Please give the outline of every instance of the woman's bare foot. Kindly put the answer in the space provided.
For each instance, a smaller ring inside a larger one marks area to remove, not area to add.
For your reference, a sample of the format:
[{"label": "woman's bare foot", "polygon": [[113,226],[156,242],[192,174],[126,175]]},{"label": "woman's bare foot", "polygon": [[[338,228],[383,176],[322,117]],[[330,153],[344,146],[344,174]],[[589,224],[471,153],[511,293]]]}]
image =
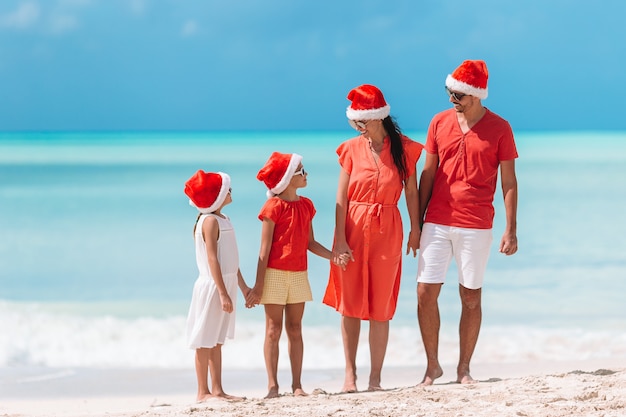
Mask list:
[{"label": "woman's bare foot", "polygon": [[271,388],[268,393],[264,398],[267,399],[278,398],[279,396],[278,387],[274,387],[276,388]]},{"label": "woman's bare foot", "polygon": [[371,374],[370,377],[368,387],[368,391],[378,391],[382,390],[381,383],[380,385],[381,380],[380,373],[374,373],[376,374]]},{"label": "woman's bare foot", "polygon": [[293,390],[293,395],[297,397],[308,396],[308,392],[307,394],[302,388],[297,388]]},{"label": "woman's bare foot", "polygon": [[423,379],[419,386],[428,386],[433,385],[433,384],[435,380],[443,375],[443,371],[440,366],[437,366],[437,367],[431,370],[432,369],[427,369]]}]

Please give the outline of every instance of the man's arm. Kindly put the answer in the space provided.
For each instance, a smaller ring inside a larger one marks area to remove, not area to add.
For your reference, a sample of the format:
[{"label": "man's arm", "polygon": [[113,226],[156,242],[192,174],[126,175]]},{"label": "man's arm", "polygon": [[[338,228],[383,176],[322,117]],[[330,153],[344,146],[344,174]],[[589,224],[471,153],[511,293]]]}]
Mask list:
[{"label": "man's arm", "polygon": [[419,217],[420,225],[423,224],[425,214],[430,198],[431,198],[435,174],[437,170],[439,162],[438,154],[426,153],[425,165],[420,177],[419,188]]},{"label": "man's arm", "polygon": [[515,160],[501,161],[500,167],[502,187],[506,217],[506,227],[500,245],[499,251],[507,255],[512,255],[517,252],[518,246],[516,232],[517,224],[516,220],[517,216],[517,209],[518,189],[515,171]]}]

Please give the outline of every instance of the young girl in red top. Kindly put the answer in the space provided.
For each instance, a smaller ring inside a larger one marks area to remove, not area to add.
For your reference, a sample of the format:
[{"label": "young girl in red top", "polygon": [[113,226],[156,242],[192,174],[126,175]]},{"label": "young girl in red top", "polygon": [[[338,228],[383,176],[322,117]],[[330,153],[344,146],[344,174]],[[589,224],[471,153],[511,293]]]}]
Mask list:
[{"label": "young girl in red top", "polygon": [[297,194],[297,190],[307,186],[307,175],[301,162],[302,156],[295,154],[285,154],[274,152],[256,177],[268,187],[268,199],[262,208],[258,217],[263,222],[260,251],[257,268],[256,283],[247,300],[249,304],[263,304],[265,308],[266,328],[264,347],[264,354],[268,379],[268,393],[266,398],[274,398],[279,396],[277,374],[279,350],[279,341],[283,326],[283,314],[288,338],[292,377],[292,390],[294,395],[301,396],[307,395],[302,388],[301,375],[303,356],[303,342],[301,328],[305,302],[313,300],[307,273],[307,249],[317,255],[340,265],[345,265],[345,258],[335,257],[331,251],[315,240],[312,225],[312,220],[316,212],[311,200]]}]

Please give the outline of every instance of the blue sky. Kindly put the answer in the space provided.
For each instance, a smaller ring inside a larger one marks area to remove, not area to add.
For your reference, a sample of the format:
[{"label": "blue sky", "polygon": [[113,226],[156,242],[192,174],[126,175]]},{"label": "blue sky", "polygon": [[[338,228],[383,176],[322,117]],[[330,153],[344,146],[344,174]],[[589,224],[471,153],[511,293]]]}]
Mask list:
[{"label": "blue sky", "polygon": [[485,59],[490,70],[489,95],[484,104],[510,121],[515,130],[626,130],[621,102],[626,96],[624,77],[626,66],[625,0],[531,0],[515,2],[496,0],[455,1],[451,0],[326,1],[268,0],[1,0],[0,15],[0,131],[31,130],[238,130],[345,129],[346,94],[352,87],[364,83],[376,84],[383,90],[394,115],[404,130],[425,130],[433,114],[450,106],[443,88],[446,76],[465,59]]}]

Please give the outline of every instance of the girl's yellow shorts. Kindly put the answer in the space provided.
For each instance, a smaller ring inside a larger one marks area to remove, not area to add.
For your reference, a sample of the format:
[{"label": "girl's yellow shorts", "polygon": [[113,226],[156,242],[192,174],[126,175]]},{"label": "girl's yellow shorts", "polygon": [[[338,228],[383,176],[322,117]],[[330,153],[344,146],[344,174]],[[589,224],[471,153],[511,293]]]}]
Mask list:
[{"label": "girl's yellow shorts", "polygon": [[259,304],[276,304],[280,305],[293,304],[304,302],[312,300],[312,293],[308,279],[308,275],[307,271],[289,271],[267,268],[265,277],[262,297]]}]

